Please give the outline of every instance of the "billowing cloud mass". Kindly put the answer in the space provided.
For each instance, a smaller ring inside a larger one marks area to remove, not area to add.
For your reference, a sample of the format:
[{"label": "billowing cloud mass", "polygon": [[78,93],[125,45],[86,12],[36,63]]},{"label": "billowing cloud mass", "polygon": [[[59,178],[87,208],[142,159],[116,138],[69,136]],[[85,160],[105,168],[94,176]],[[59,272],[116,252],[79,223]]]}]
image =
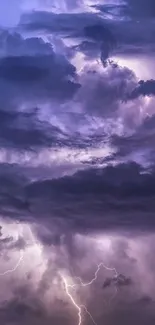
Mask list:
[{"label": "billowing cloud mass", "polygon": [[0,325],[27,325],[77,325],[119,325],[153,325],[155,321],[155,261],[153,248],[155,244],[155,86],[154,66],[155,2],[151,0],[119,0],[115,1],[75,0],[32,0],[0,1],[0,286]]}]

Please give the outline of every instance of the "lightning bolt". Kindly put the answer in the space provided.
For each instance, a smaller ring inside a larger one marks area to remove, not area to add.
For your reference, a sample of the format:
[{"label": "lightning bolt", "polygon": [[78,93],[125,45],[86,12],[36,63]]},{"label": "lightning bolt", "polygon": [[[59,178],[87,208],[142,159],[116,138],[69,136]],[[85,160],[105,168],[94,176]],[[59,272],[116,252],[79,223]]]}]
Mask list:
[{"label": "lightning bolt", "polygon": [[[66,294],[69,298],[73,306],[77,309],[78,315],[78,325],[82,325],[82,310],[85,310],[86,314],[87,313],[94,325],[98,325],[97,324],[94,319],[90,312],[88,310],[86,306],[81,304],[79,305],[74,298],[71,292],[70,293],[70,289],[73,289],[78,286],[84,287],[92,285],[97,279],[99,271],[100,271],[101,267],[109,271],[113,271],[116,278],[116,284],[117,282],[118,273],[116,269],[117,268],[112,268],[108,267],[103,263],[101,263],[97,265],[97,270],[96,270],[93,278],[88,282],[84,283],[80,277],[75,277],[79,282],[80,283],[69,284],[67,281],[66,277],[59,272],[59,274],[64,285],[65,290]],[[4,276],[10,273],[12,273],[16,271],[21,264],[24,258],[24,253],[22,250],[18,261],[15,266],[11,269],[9,269],[2,273],[0,273],[0,276]],[[36,241],[35,240],[30,227],[28,225],[28,228],[32,238],[32,241],[37,245]],[[117,294],[117,288],[116,286],[116,290],[115,294]],[[110,301],[113,299],[115,295],[114,295]],[[23,229],[22,227],[22,231],[23,233]]]},{"label": "lightning bolt", "polygon": [[78,316],[79,322],[78,320],[78,325],[81,325],[82,321],[82,317],[81,314],[82,310],[81,306],[78,305],[70,293],[68,287],[69,289],[70,285],[68,285],[67,281],[64,276],[61,276],[62,279],[65,287],[65,291],[68,296],[70,299],[72,303],[78,311]]},{"label": "lightning bolt", "polygon": [[[4,276],[10,273],[11,273],[15,272],[20,265],[23,260],[24,256],[23,250],[22,252],[21,250],[20,256],[15,266],[11,269],[9,269],[5,271],[2,273],[0,273],[0,276]],[[23,226],[22,228],[20,224],[21,230],[22,234],[23,232]],[[18,237],[19,239],[19,234]]]},{"label": "lightning bolt", "polygon": [[[20,254],[20,256],[15,266],[11,269],[9,269],[5,271],[2,273],[0,273],[0,276],[4,276],[10,273],[12,273],[16,271],[21,264],[24,258],[24,254],[23,249]],[[35,242],[34,238],[32,234],[32,232],[30,226],[27,225],[28,228],[32,238],[33,242]],[[21,229],[21,233],[23,233],[23,228],[20,224]]]},{"label": "lightning bolt", "polygon": [[20,257],[17,263],[14,268],[6,270],[5,272],[1,273],[0,272],[0,276],[3,276],[13,272],[17,270],[17,269],[20,265],[24,257],[23,251],[22,253],[21,251]]},{"label": "lightning bolt", "polygon": [[[97,269],[95,273],[94,277],[90,282],[84,283],[82,281],[80,277],[76,277],[76,279],[80,281],[80,285],[84,287],[88,286],[89,285],[90,285],[97,280],[98,272],[100,271],[101,267],[102,267],[107,270],[110,271],[114,271],[116,278],[118,275],[118,273],[116,269],[114,268],[110,268],[105,265],[106,264],[101,263],[99,265],[98,263]],[[78,285],[79,284],[75,284],[73,285],[74,287]]]},{"label": "lightning bolt", "polygon": [[65,291],[67,295],[71,301],[73,305],[74,305],[78,312],[78,325],[81,325],[82,323],[82,309],[85,309],[86,312],[89,316],[94,324],[95,325],[97,325],[89,311],[87,309],[85,305],[78,305],[72,295],[69,291],[69,287],[74,287],[74,285],[72,285],[68,284],[66,278],[62,275],[61,274],[61,278],[64,284],[65,290]]},{"label": "lightning bolt", "polygon": [[78,281],[79,279],[80,284],[76,283],[72,284],[73,285],[69,284],[68,283],[65,277],[60,272],[60,276],[63,282],[65,289],[65,291],[70,300],[75,308],[77,309],[78,313],[78,325],[81,325],[82,323],[82,309],[85,309],[86,313],[87,313],[94,324],[94,325],[98,325],[97,324],[91,314],[87,309],[85,305],[79,305],[76,301],[72,295],[69,290],[69,288],[73,288],[72,289],[80,285],[80,286],[84,287],[92,285],[97,279],[98,275],[98,273],[102,267],[107,270],[109,271],[113,271],[115,275],[116,279],[118,275],[116,268],[112,268],[108,267],[103,263],[101,263],[97,265],[97,269],[95,272],[94,277],[90,281],[85,283],[83,282],[82,281],[80,277],[75,277]]}]

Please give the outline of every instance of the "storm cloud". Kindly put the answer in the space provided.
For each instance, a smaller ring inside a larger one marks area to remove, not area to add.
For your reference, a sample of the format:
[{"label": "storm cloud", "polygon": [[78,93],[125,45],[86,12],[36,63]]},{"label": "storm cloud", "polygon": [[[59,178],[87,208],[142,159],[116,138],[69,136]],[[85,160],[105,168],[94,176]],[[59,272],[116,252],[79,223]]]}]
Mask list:
[{"label": "storm cloud", "polygon": [[154,305],[155,301],[155,262],[153,248],[155,244],[155,152],[154,148],[155,136],[155,118],[154,43],[155,23],[154,19],[155,7],[153,1],[136,0],[114,1],[74,0],[45,1],[41,0],[24,1],[15,0],[10,3],[6,0],[4,4],[0,2],[0,286],[0,314],[1,324],[27,325],[72,324],[120,325],[129,324],[153,325],[155,321]]}]

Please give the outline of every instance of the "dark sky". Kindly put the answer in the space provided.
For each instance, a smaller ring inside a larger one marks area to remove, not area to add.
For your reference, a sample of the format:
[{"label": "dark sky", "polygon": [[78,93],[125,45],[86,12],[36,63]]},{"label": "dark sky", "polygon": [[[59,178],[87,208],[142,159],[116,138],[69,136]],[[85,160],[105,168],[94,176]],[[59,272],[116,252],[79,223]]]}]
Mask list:
[{"label": "dark sky", "polygon": [[155,0],[149,0],[49,0],[0,0],[0,287],[0,325],[7,325],[132,325],[151,325],[155,324],[155,167],[155,69],[154,64],[155,42]]}]

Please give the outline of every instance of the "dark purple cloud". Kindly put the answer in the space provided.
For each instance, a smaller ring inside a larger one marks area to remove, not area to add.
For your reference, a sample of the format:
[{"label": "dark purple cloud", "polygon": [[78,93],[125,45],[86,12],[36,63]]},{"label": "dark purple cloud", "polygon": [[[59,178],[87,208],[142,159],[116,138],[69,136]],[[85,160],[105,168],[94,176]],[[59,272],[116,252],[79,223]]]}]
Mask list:
[{"label": "dark purple cloud", "polygon": [[130,99],[134,99],[139,97],[140,96],[148,96],[155,95],[155,80],[151,79],[150,80],[144,81],[145,80],[140,80],[137,86],[131,93],[129,96]]},{"label": "dark purple cloud", "polygon": [[154,305],[155,299],[155,262],[153,248],[155,244],[155,149],[155,114],[154,105],[155,83],[153,76],[153,64],[155,23],[154,18],[155,7],[153,1],[135,0],[118,1],[114,3],[79,0],[48,1],[36,0],[30,2],[14,0],[9,7],[8,0],[0,5],[0,22],[3,26],[0,30],[0,286],[0,324],[25,325],[78,324],[78,312],[81,307],[81,325],[92,324],[91,314],[96,324],[137,325],[153,325],[155,321]]}]

